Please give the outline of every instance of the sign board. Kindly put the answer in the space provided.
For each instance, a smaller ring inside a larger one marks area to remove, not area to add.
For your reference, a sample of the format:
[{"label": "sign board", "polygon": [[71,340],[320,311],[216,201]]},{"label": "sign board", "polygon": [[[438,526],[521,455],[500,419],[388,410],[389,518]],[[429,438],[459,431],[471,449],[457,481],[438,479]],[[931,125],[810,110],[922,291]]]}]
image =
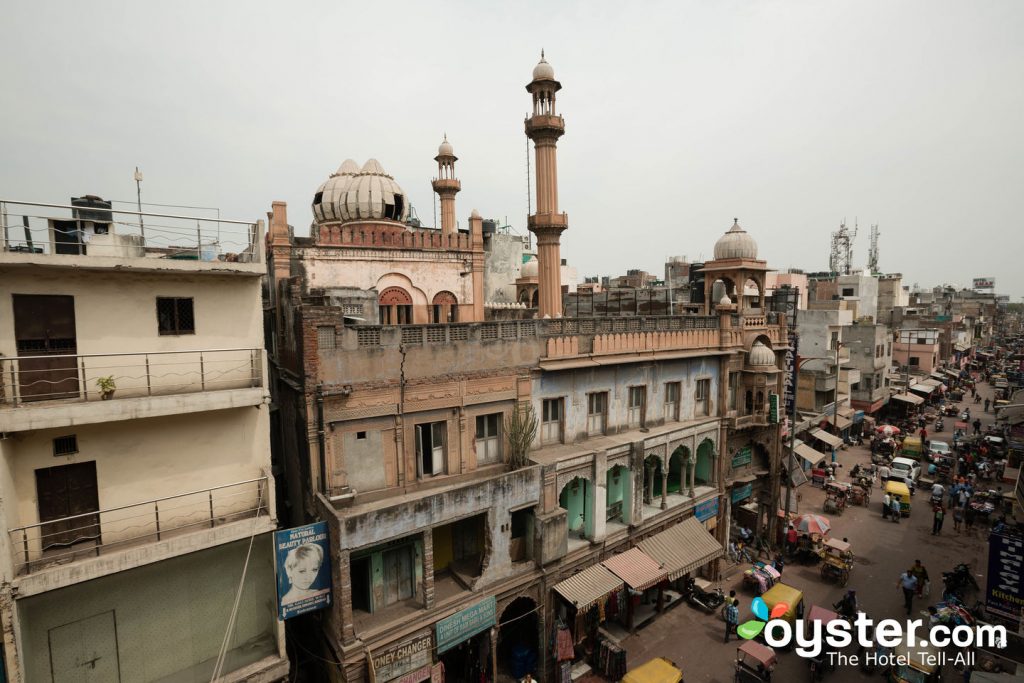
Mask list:
[{"label": "sign board", "polygon": [[769,422],[772,424],[779,424],[779,412],[780,406],[779,395],[775,393],[769,393]]},{"label": "sign board", "polygon": [[749,498],[752,494],[753,487],[752,483],[747,483],[745,485],[733,488],[731,494],[731,500],[733,504]]},{"label": "sign board", "polygon": [[1024,553],[1024,539],[992,532],[989,536],[989,554],[988,575],[986,591],[986,608],[995,613],[1015,621],[1019,621],[1024,602],[1024,568],[1021,563],[1021,558]]},{"label": "sign board", "polygon": [[274,532],[275,562],[279,616],[282,620],[328,607],[331,603],[332,590],[330,552],[327,523],[319,522],[308,525]]},{"label": "sign board", "polygon": [[695,515],[698,520],[703,522],[713,517],[717,517],[719,506],[719,500],[717,496],[701,503],[695,507]]},{"label": "sign board", "polygon": [[973,289],[994,289],[994,277],[983,277],[981,278],[973,278]]},{"label": "sign board", "polygon": [[495,625],[496,621],[496,598],[492,596],[436,623],[435,628],[438,655],[485,630]]},{"label": "sign board", "polygon": [[372,661],[375,680],[380,681],[391,681],[411,672],[422,675],[422,670],[426,668],[426,674],[414,680],[421,681],[430,676],[430,669],[432,662],[432,635],[429,629],[424,629],[386,649],[372,653]]},{"label": "sign board", "polygon": [[752,452],[750,446],[744,446],[738,450],[732,459],[731,464],[732,468],[737,468],[752,463]]},{"label": "sign board", "polygon": [[798,378],[797,373],[798,367],[797,360],[799,339],[796,330],[790,329],[788,335],[789,344],[785,351],[784,358],[784,384],[783,401],[786,415],[793,415],[796,400],[797,384]]}]

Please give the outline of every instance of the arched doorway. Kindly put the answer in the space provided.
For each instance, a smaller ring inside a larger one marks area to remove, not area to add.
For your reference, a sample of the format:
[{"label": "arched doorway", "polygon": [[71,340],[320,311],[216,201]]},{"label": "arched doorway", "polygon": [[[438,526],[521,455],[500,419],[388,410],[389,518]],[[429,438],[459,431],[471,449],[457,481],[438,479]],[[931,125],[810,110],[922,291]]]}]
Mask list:
[{"label": "arched doorway", "polygon": [[664,484],[664,474],[661,459],[654,455],[649,455],[644,462],[643,499],[645,505],[655,505],[662,496]]},{"label": "arched doorway", "polygon": [[532,294],[531,305],[532,308],[538,308],[539,304],[539,288],[538,290],[534,290]]},{"label": "arched doorway", "polygon": [[431,317],[431,322],[436,324],[457,322],[457,299],[454,294],[448,291],[441,291],[434,295],[432,302]]},{"label": "arched doorway", "polygon": [[614,523],[627,524],[631,521],[632,484],[629,469],[622,465],[617,465],[607,471],[606,477],[607,504],[606,521]]},{"label": "arched doorway", "polygon": [[394,325],[413,324],[412,299],[408,292],[400,287],[388,287],[379,294],[379,311],[380,325]]},{"label": "arched doorway", "polygon": [[498,672],[519,680],[529,673],[536,677],[538,673],[539,650],[538,643],[539,624],[536,602],[528,597],[519,597],[512,601],[501,614],[499,621],[498,650]]},{"label": "arched doorway", "polygon": [[697,450],[696,462],[694,475],[695,485],[707,486],[713,484],[714,480],[714,443],[709,439],[705,439],[699,446]]},{"label": "arched doorway", "polygon": [[686,493],[686,470],[690,453],[688,449],[684,446],[680,446],[672,453],[669,464],[668,483],[668,493],[682,495]]},{"label": "arched doorway", "polygon": [[574,477],[563,488],[559,496],[559,505],[567,511],[567,525],[570,538],[580,538],[593,537],[593,522],[589,509],[593,502],[593,491],[591,483],[582,477]]}]

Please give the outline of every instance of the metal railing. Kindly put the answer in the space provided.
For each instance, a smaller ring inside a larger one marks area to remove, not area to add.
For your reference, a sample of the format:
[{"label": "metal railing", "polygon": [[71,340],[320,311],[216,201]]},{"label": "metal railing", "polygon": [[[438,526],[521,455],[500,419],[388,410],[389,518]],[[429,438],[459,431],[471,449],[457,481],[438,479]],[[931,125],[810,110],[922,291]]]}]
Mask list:
[{"label": "metal railing", "polygon": [[[107,354],[27,355],[0,358],[0,405],[62,399],[86,401],[201,392],[229,389],[262,387],[262,348],[238,348],[149,352],[132,352]],[[111,380],[114,387],[112,392],[101,391],[102,380]]]},{"label": "metal railing", "polygon": [[268,477],[263,477],[86,513],[10,529],[8,533],[17,574],[26,574],[52,564],[64,563],[113,551],[134,544],[163,540],[174,533],[209,528],[269,513]]},{"label": "metal railing", "polygon": [[[128,258],[158,258],[209,262],[218,261],[253,263],[262,263],[261,223],[229,220],[219,218],[147,212],[92,206],[79,206],[0,199],[0,251],[31,254],[97,256]],[[17,212],[8,210],[11,206],[24,207]]]}]

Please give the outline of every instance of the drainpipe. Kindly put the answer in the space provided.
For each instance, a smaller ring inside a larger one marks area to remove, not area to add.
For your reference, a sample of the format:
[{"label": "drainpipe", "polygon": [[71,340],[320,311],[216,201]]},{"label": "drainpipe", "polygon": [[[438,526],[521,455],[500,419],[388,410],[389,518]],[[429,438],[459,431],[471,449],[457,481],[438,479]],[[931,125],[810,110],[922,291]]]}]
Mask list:
[{"label": "drainpipe", "polygon": [[323,393],[322,384],[318,383],[316,388],[317,433],[320,476],[320,485],[321,493],[329,497],[328,482],[326,467],[326,454],[323,403]]}]

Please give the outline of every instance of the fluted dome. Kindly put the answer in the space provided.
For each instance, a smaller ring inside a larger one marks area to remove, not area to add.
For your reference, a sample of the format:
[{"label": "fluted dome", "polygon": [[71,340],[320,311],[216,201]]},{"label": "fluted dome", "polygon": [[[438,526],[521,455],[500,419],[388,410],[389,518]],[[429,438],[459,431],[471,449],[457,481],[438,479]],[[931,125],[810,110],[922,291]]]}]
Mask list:
[{"label": "fluted dome", "polygon": [[761,342],[757,341],[753,345],[747,355],[747,364],[750,366],[767,366],[776,367],[776,362],[775,353],[769,348]]},{"label": "fluted dome", "polygon": [[539,63],[533,68],[533,80],[555,80],[555,77],[553,68],[545,59],[542,50],[542,55]]},{"label": "fluted dome", "polygon": [[534,258],[522,264],[520,276],[524,278],[534,277],[538,277],[539,271],[538,259]]},{"label": "fluted dome", "polygon": [[408,215],[408,205],[403,191],[391,175],[387,174],[379,162],[371,158],[360,169],[353,160],[347,159],[332,176],[317,189],[312,206],[316,223],[361,220],[389,220],[404,222]]},{"label": "fluted dome", "polygon": [[734,219],[734,225],[716,243],[714,249],[714,256],[715,260],[726,259],[757,259],[757,245],[753,238],[739,226],[738,219]]}]

